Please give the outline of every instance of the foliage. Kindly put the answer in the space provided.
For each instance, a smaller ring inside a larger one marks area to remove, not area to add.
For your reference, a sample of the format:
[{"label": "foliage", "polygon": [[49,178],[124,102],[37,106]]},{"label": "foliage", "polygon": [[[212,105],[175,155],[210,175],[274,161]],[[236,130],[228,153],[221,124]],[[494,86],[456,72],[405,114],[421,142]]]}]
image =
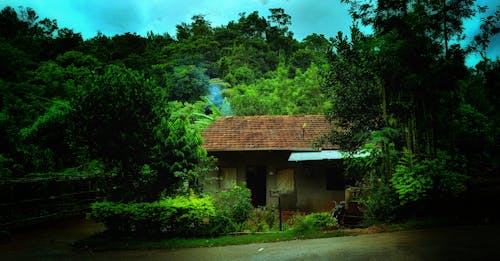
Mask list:
[{"label": "foliage", "polygon": [[392,222],[396,219],[400,209],[397,195],[392,187],[386,182],[382,182],[382,180],[371,177],[368,182],[369,182],[368,187],[364,188],[362,200],[363,212],[363,221],[366,225],[370,225],[380,223],[387,223]]},{"label": "foliage", "polygon": [[400,204],[404,205],[410,202],[413,202],[421,200],[426,197],[427,193],[433,186],[432,174],[429,169],[430,165],[417,163],[412,153],[408,150],[404,148],[403,154],[391,178],[392,185],[399,196]]},{"label": "foliage", "polygon": [[371,68],[370,63],[373,59],[372,43],[363,36],[357,27],[352,27],[351,32],[351,42],[340,32],[333,41],[335,53],[330,51],[328,56],[330,65],[329,69],[323,72],[322,77],[321,85],[324,92],[331,101],[332,105],[327,115],[331,121],[335,121],[339,128],[332,130],[334,132],[329,137],[331,144],[338,144],[344,149],[349,150],[353,150],[362,145],[370,132],[378,129],[382,127],[382,106],[380,106],[382,99],[380,90],[381,86],[381,79]]},{"label": "foliage", "polygon": [[[477,48],[484,50],[483,44],[489,44],[489,38],[498,33],[491,26],[498,19],[492,16],[483,21],[482,34],[476,38],[475,46],[467,47],[458,44],[463,38],[463,22],[475,15],[478,10],[473,1],[441,1],[381,1],[345,0],[355,21],[373,27],[373,34],[365,35],[356,26],[352,26],[350,39],[340,34],[332,41],[333,48],[328,55],[329,68],[323,74],[322,88],[332,102],[332,108],[328,113],[330,120],[339,127],[333,130],[326,140],[352,153],[358,150],[370,152],[369,157],[349,160],[347,164],[356,175],[364,191],[365,218],[368,222],[391,221],[401,209],[419,205],[424,210],[427,205],[422,203],[431,198],[441,198],[465,192],[467,176],[473,173],[486,176],[484,170],[495,164],[492,155],[499,155],[491,146],[495,136],[492,132],[492,102],[496,96],[486,98],[485,93],[496,84],[487,81],[488,62],[481,62],[476,72],[465,67],[465,58],[468,52]],[[388,130],[394,130],[395,135],[386,135]],[[490,79],[498,79],[494,74],[489,74]]]},{"label": "foliage", "polygon": [[223,231],[222,220],[217,218],[214,206],[210,197],[200,198],[191,194],[189,197],[183,196],[178,196],[174,198],[165,198],[155,202],[145,203],[116,203],[105,201],[92,204],[88,217],[96,221],[105,223],[106,227],[110,232],[120,235],[126,234],[127,235],[150,236],[167,235],[171,237],[181,237],[210,236],[217,235]]},{"label": "foliage", "polygon": [[[198,101],[194,103],[191,103],[175,101],[169,102],[168,106],[171,113],[170,118],[173,120],[180,118],[185,120],[189,126],[189,128],[193,128],[198,131],[202,131],[218,118],[221,114],[217,107],[206,98],[202,101]],[[210,108],[211,115],[206,113],[207,109]]]},{"label": "foliage", "polygon": [[326,212],[322,212],[320,213],[312,213],[304,217],[297,223],[293,229],[294,234],[301,236],[320,231],[329,230],[337,227],[338,225],[337,221],[332,217],[330,213]]},{"label": "foliage", "polygon": [[274,208],[265,206],[260,206],[252,210],[249,219],[247,219],[243,225],[243,231],[248,230],[254,232],[264,232],[268,231],[273,228],[275,223],[276,217],[276,212]]},{"label": "foliage", "polygon": [[[166,34],[148,33],[147,38],[134,33],[106,36],[101,33],[90,39],[82,40],[81,35],[66,28],[59,28],[56,20],[39,18],[34,9],[5,7],[0,14],[0,55],[1,59],[0,90],[4,96],[0,103],[0,135],[2,144],[0,152],[8,160],[3,165],[13,176],[23,176],[33,172],[64,172],[93,160],[102,161],[116,184],[110,184],[110,191],[119,199],[131,200],[137,195],[140,200],[156,200],[161,192],[174,193],[177,189],[186,192],[188,187],[198,190],[207,166],[198,169],[196,162],[210,162],[199,149],[199,136],[190,130],[200,131],[221,114],[231,114],[227,100],[217,110],[200,96],[206,95],[210,78],[225,79],[225,96],[231,96],[242,114],[297,114],[322,113],[329,105],[320,92],[316,78],[324,63],[323,56],[330,42],[322,35],[311,35],[301,46],[289,30],[291,18],[282,8],[272,9],[267,18],[256,12],[240,14],[239,20],[215,28],[203,15],[194,15],[190,22],[178,25],[176,38]],[[175,134],[196,137],[191,140],[183,138],[174,139]],[[285,103],[275,107],[284,97],[288,98]],[[304,57],[310,57],[310,62],[299,62]],[[240,86],[233,91],[230,86]],[[191,158],[180,159],[184,155]]]},{"label": "foliage", "polygon": [[421,164],[426,167],[432,176],[434,182],[433,193],[438,197],[442,197],[457,196],[464,192],[467,188],[467,183],[469,177],[462,172],[465,166],[465,162],[463,157],[459,155],[451,155],[445,151],[438,150],[436,156],[433,158],[423,160]]},{"label": "foliage", "polygon": [[187,193],[190,188],[200,191],[198,180],[208,171],[197,164],[201,161],[207,162],[206,153],[201,147],[202,141],[197,129],[189,128],[187,122],[181,118],[170,118],[171,110],[164,99],[165,92],[154,85],[150,79],[146,79],[136,71],[116,66],[106,66],[102,74],[95,75],[89,79],[89,89],[81,92],[74,98],[73,102],[75,109],[72,114],[73,135],[75,139],[75,143],[86,148],[87,157],[102,160],[108,169],[118,173],[114,177],[114,184],[111,193],[112,199],[153,201],[158,199],[162,193],[171,194],[178,190]]},{"label": "foliage", "polygon": [[176,66],[171,74],[167,73],[166,78],[166,84],[168,91],[168,97],[172,100],[194,102],[202,96],[206,95],[206,92],[209,84],[208,79],[203,70],[193,65],[182,65],[180,66]]},{"label": "foliage", "polygon": [[197,180],[204,174],[194,171],[198,165],[199,161],[207,156],[206,151],[201,147],[202,141],[201,135],[194,129],[188,128],[187,122],[182,118],[168,120],[164,117],[160,124],[156,129],[156,136],[157,142],[153,149],[155,153],[153,156],[154,162],[154,167],[161,172],[162,185],[166,186],[170,183],[172,188],[178,188],[180,192],[188,192],[190,187],[198,191],[200,190]]},{"label": "foliage", "polygon": [[20,130],[20,135],[21,139],[26,140],[38,135],[36,133],[43,131],[43,129],[58,122],[63,122],[64,120],[69,114],[72,109],[68,101],[62,100],[64,101],[58,100],[54,100],[52,105],[45,114],[37,118],[31,126],[24,128]]},{"label": "foliage", "polygon": [[411,152],[405,149],[399,163],[396,167],[396,170],[391,179],[392,184],[399,197],[401,206],[412,202],[421,201],[431,195],[435,197],[452,196],[459,194],[466,190],[465,182],[468,177],[456,170],[462,169],[454,164],[456,164],[446,152],[442,151],[438,151],[437,156],[434,158],[419,160],[414,157]]},{"label": "foliage", "polygon": [[[67,168],[60,171],[54,172],[34,172],[27,175],[24,177],[31,178],[56,177],[77,177],[81,176],[85,177],[100,176],[103,181],[111,175],[105,171],[105,168],[103,163],[97,160],[92,160],[82,165],[75,167]],[[102,189],[105,187],[101,187],[98,189]]]},{"label": "foliage", "polygon": [[[251,84],[242,84],[234,86],[232,89],[224,90],[233,109],[235,115],[285,115],[308,114],[322,114],[325,110],[329,108],[329,104],[322,93],[319,85],[318,76],[320,68],[313,64],[304,72],[297,71],[294,77],[289,77],[289,70],[282,65],[280,65],[275,73],[270,74],[269,78],[260,79]],[[280,107],[275,105],[280,103]]]},{"label": "foliage", "polygon": [[6,179],[11,177],[12,173],[12,172],[9,167],[10,164],[12,164],[12,159],[8,158],[7,158],[2,154],[0,154],[0,179]]},{"label": "foliage", "polygon": [[90,154],[102,159],[106,164],[111,164],[129,172],[137,166],[137,162],[144,162],[145,152],[151,144],[151,128],[155,123],[153,111],[156,100],[153,91],[153,86],[136,71],[115,66],[107,66],[102,74],[95,75],[89,80],[87,90],[78,94],[72,102],[75,108],[74,119],[74,126],[77,137],[82,139],[82,143],[88,146]]},{"label": "foliage", "polygon": [[214,196],[215,199],[214,204],[220,216],[226,217],[235,224],[240,224],[246,221],[250,217],[252,208],[251,201],[251,191],[244,186],[240,186],[235,184],[232,188],[226,191],[221,191],[217,192]]},{"label": "foliage", "polygon": [[[348,158],[346,159],[345,164],[348,175],[354,176],[358,181],[358,186],[362,188],[361,200],[363,211],[364,223],[371,224],[381,222],[389,222],[394,220],[399,210],[399,204],[397,196],[391,184],[385,168],[385,162],[398,162],[398,153],[395,148],[393,141],[398,135],[397,130],[390,128],[386,128],[382,130],[370,133],[370,139],[358,150],[365,155],[359,158],[351,154],[347,154]],[[388,155],[382,151],[385,143],[388,149]],[[393,164],[390,164],[390,171],[393,172]]]}]

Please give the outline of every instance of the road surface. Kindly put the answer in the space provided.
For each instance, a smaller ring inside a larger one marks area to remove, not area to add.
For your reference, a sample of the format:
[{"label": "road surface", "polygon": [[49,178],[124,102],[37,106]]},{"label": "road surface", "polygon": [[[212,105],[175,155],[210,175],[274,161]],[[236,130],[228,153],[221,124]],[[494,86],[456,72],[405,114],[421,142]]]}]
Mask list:
[{"label": "road surface", "polygon": [[14,233],[9,244],[0,244],[0,260],[147,260],[297,260],[450,260],[500,260],[500,225],[454,227],[371,234],[334,238],[304,240],[219,247],[165,250],[115,251],[93,252],[86,250],[79,250],[71,248],[69,244],[74,241],[83,238],[103,229],[103,225],[75,220],[60,223],[49,227],[40,227]]}]

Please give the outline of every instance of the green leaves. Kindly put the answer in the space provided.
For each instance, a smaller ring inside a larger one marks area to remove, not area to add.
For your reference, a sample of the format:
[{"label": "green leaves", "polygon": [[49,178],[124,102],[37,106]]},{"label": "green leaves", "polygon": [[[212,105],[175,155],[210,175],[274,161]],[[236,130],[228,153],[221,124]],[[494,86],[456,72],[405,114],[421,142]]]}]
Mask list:
[{"label": "green leaves", "polygon": [[171,236],[210,236],[217,235],[222,232],[224,224],[219,224],[218,214],[214,207],[212,197],[198,197],[194,195],[188,196],[178,196],[171,198],[166,198],[150,203],[115,203],[106,201],[102,202],[93,203],[88,217],[96,221],[104,223],[109,231],[115,234],[150,236],[166,235]]},{"label": "green leaves", "polygon": [[366,140],[360,139],[359,135],[364,134],[382,127],[383,110],[381,90],[382,86],[381,77],[377,74],[373,65],[373,60],[371,53],[374,47],[370,39],[362,35],[357,27],[352,27],[351,38],[351,42],[340,33],[333,40],[333,51],[329,53],[329,68],[322,75],[321,87],[323,91],[328,97],[332,105],[328,113],[330,119],[335,120],[336,125],[343,131],[336,131],[329,138],[332,143],[340,145],[342,149],[350,150],[354,150],[363,144]]},{"label": "green leaves", "polygon": [[[202,143],[202,139],[198,129],[192,127],[186,119],[177,115],[171,114],[168,119],[164,116],[160,123],[155,129],[155,144],[152,148],[152,153],[153,165],[159,172],[158,183],[163,187],[162,191],[169,193],[177,192],[186,194],[190,188],[200,192],[202,184],[198,184],[198,180],[203,180],[204,176],[211,168],[203,165],[204,163],[208,163],[207,152],[201,147]],[[171,104],[170,109],[175,110],[177,104]]]},{"label": "green leaves", "polygon": [[239,186],[235,184],[232,188],[226,191],[221,191],[217,192],[214,196],[215,199],[214,204],[220,214],[236,224],[240,224],[246,221],[250,214],[251,209],[253,208],[251,204],[251,190],[243,186]]},{"label": "green leaves", "polygon": [[421,164],[415,160],[413,155],[409,150],[405,148],[402,156],[390,181],[394,187],[399,196],[400,204],[403,205],[423,199],[428,193],[431,188],[433,188],[433,181],[431,177],[430,169],[428,169],[430,166],[426,164]]},{"label": "green leaves", "polygon": [[209,83],[208,81],[208,77],[203,70],[193,65],[181,65],[173,68],[173,73],[166,73],[166,86],[168,90],[168,96],[170,100],[194,102],[200,99],[200,97],[206,95]]},{"label": "green leaves", "polygon": [[317,78],[319,74],[319,67],[313,64],[304,72],[297,71],[295,77],[289,77],[289,70],[284,65],[280,65],[277,70],[267,78],[262,78],[251,84],[239,84],[230,89],[224,91],[233,110],[236,115],[286,115],[309,114],[323,114],[330,105],[325,96],[321,91]]},{"label": "green leaves", "polygon": [[401,206],[410,203],[420,201],[432,195],[437,196],[442,196],[457,195],[465,190],[465,186],[466,176],[458,172],[459,168],[455,165],[457,161],[451,159],[449,155],[443,151],[438,151],[437,156],[433,158],[418,160],[409,150],[405,148],[400,160],[392,177],[391,182],[399,197]]},{"label": "green leaves", "polygon": [[[64,126],[67,119],[72,109],[68,101],[55,99],[52,104],[43,115],[39,116],[34,122],[31,126],[24,128],[20,130],[20,137],[24,140],[33,139],[36,137],[40,138],[48,134],[46,133],[42,135],[40,133],[45,129],[54,128],[55,126],[59,127]],[[57,131],[53,129],[52,131]]]}]

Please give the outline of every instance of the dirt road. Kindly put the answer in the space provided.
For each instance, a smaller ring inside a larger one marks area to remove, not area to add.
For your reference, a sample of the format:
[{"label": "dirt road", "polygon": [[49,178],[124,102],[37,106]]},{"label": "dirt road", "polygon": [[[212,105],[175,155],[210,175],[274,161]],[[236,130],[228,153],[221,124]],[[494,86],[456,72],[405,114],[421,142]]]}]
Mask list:
[{"label": "dirt road", "polygon": [[488,226],[469,226],[384,233],[335,238],[305,240],[220,247],[168,250],[114,251],[93,253],[89,251],[72,249],[69,244],[75,240],[85,237],[102,229],[102,225],[75,220],[65,222],[49,227],[40,227],[14,234],[10,243],[0,245],[0,259],[5,260],[136,260],[265,260],[418,260],[500,260],[500,225]]}]

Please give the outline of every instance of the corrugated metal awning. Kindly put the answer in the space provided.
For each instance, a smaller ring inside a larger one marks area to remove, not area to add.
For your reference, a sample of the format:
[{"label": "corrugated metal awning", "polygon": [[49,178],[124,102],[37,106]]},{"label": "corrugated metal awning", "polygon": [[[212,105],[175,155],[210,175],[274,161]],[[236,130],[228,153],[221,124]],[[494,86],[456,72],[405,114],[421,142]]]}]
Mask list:
[{"label": "corrugated metal awning", "polygon": [[[338,150],[321,150],[323,151],[307,152],[292,152],[289,157],[288,161],[308,161],[329,160],[341,159],[345,157],[344,156],[342,152]],[[356,157],[364,157],[369,155],[366,153],[357,153],[353,156]]]}]

